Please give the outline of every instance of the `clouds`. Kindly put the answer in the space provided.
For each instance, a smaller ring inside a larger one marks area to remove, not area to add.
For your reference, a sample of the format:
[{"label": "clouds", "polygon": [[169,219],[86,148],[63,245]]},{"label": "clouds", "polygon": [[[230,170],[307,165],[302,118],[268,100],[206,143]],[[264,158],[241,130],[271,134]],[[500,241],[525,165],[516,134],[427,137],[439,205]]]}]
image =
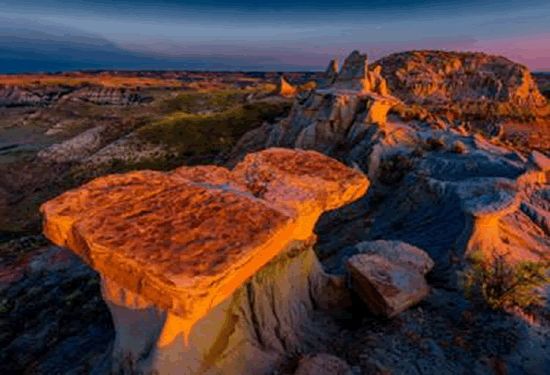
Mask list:
[{"label": "clouds", "polygon": [[231,66],[239,61],[250,68],[284,67],[322,68],[330,56],[347,54],[349,50],[357,48],[365,50],[375,57],[399,50],[426,48],[497,51],[536,69],[550,68],[550,57],[540,51],[550,44],[550,2],[539,0],[444,1],[440,0],[410,1],[294,1],[286,0],[274,2],[252,0],[152,1],[106,1],[20,0],[3,7],[5,16],[27,19],[28,24],[39,22],[59,25],[71,31],[65,35],[70,38],[79,33],[87,33],[110,43],[122,52],[131,55],[144,55],[154,60],[183,62],[204,59],[221,66],[228,64],[215,59],[227,59]]}]

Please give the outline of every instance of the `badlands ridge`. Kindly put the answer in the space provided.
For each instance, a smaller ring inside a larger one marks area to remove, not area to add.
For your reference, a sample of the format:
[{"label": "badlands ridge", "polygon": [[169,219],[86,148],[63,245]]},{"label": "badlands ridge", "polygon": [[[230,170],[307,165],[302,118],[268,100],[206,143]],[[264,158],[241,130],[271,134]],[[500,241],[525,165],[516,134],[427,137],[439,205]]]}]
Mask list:
[{"label": "badlands ridge", "polygon": [[[548,186],[550,159],[542,152],[521,153],[494,139],[472,133],[481,107],[490,110],[486,120],[496,129],[518,118],[513,111],[521,106],[538,119],[547,116],[548,106],[526,69],[507,60],[484,55],[425,52],[392,55],[369,66],[367,56],[355,51],[347,58],[340,70],[333,60],[316,89],[296,92],[284,81],[284,95],[296,95],[289,115],[280,121],[266,124],[246,134],[228,156],[229,169],[214,166],[182,167],[166,173],[145,171],[101,177],[43,204],[44,234],[56,244],[70,249],[101,274],[102,294],[110,309],[116,330],[112,367],[116,370],[192,374],[270,374],[299,353],[307,353],[296,367],[296,374],[351,373],[384,373],[385,368],[398,373],[454,373],[469,370],[487,374],[493,364],[475,350],[444,349],[442,333],[423,332],[433,338],[426,350],[426,369],[408,372],[420,347],[404,351],[405,333],[386,332],[377,338],[372,351],[353,368],[329,354],[320,354],[340,332],[333,323],[334,315],[350,313],[357,296],[373,315],[391,318],[403,313],[405,319],[421,314],[422,308],[402,313],[425,299],[422,306],[438,313],[424,318],[429,326],[440,315],[449,317],[465,312],[459,276],[469,265],[469,255],[480,255],[486,259],[501,253],[511,264],[522,260],[543,261],[550,260],[550,190]],[[522,327],[511,351],[499,354],[499,362],[522,373],[538,373],[549,364],[548,329]],[[370,347],[349,335],[339,343],[350,352]],[[369,332],[368,324],[355,332]],[[400,344],[388,342],[392,334]]]}]

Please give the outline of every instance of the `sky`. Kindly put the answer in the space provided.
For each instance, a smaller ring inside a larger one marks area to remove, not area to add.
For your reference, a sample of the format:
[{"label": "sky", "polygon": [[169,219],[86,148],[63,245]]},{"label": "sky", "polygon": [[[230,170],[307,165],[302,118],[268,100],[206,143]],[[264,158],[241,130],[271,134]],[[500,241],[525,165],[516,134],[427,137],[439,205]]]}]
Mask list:
[{"label": "sky", "polygon": [[342,58],[355,48],[368,53],[372,60],[394,52],[417,49],[472,50],[504,55],[537,71],[550,71],[550,0],[426,0],[422,1],[284,0],[275,2],[252,0],[204,0],[200,1],[152,0],[89,1],[79,0],[0,0],[0,72],[117,68],[121,69],[206,69],[231,70],[322,70],[332,57]]}]

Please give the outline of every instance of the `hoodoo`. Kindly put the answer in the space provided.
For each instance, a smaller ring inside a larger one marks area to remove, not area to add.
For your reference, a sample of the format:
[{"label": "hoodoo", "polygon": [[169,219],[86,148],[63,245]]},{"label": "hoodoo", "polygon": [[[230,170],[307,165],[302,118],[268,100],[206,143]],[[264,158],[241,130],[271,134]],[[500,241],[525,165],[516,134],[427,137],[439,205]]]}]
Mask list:
[{"label": "hoodoo", "polygon": [[277,86],[277,94],[284,97],[291,97],[297,94],[297,89],[284,78],[284,76],[280,76],[279,82]]},{"label": "hoodoo", "polygon": [[[43,205],[44,234],[58,245],[68,247],[101,274],[104,298],[110,307],[117,332],[115,347],[115,366],[130,366],[141,370],[171,373],[176,367],[189,374],[207,370],[213,373],[230,368],[230,373],[266,373],[288,345],[299,348],[309,314],[319,302],[325,278],[310,247],[314,241],[313,226],[322,212],[337,208],[355,200],[364,194],[369,184],[362,174],[316,152],[271,149],[248,156],[232,170],[216,167],[183,167],[168,173],[148,171],[102,177],[74,190],[67,192]],[[287,321],[286,327],[279,327],[277,321]],[[263,340],[271,331],[274,337]],[[285,343],[277,350],[280,339]]]}]

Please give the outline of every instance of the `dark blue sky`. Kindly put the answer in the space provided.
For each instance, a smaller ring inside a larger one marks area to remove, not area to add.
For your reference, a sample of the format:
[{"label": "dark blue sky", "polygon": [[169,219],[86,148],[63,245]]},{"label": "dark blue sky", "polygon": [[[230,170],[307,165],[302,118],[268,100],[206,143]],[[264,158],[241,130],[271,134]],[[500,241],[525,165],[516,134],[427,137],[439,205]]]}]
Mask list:
[{"label": "dark blue sky", "polygon": [[395,1],[310,0],[273,2],[249,0],[158,1],[8,0],[0,1],[0,70],[11,70],[6,65],[8,60],[29,61],[29,53],[36,69],[40,71],[40,61],[44,62],[43,70],[51,70],[47,63],[54,60],[62,67],[78,66],[101,67],[133,68],[152,67],[164,68],[259,69],[318,69],[324,67],[330,57],[346,55],[352,49],[362,49],[375,58],[396,51],[422,48],[484,51],[503,54],[536,70],[550,70],[550,0],[529,0]]}]

